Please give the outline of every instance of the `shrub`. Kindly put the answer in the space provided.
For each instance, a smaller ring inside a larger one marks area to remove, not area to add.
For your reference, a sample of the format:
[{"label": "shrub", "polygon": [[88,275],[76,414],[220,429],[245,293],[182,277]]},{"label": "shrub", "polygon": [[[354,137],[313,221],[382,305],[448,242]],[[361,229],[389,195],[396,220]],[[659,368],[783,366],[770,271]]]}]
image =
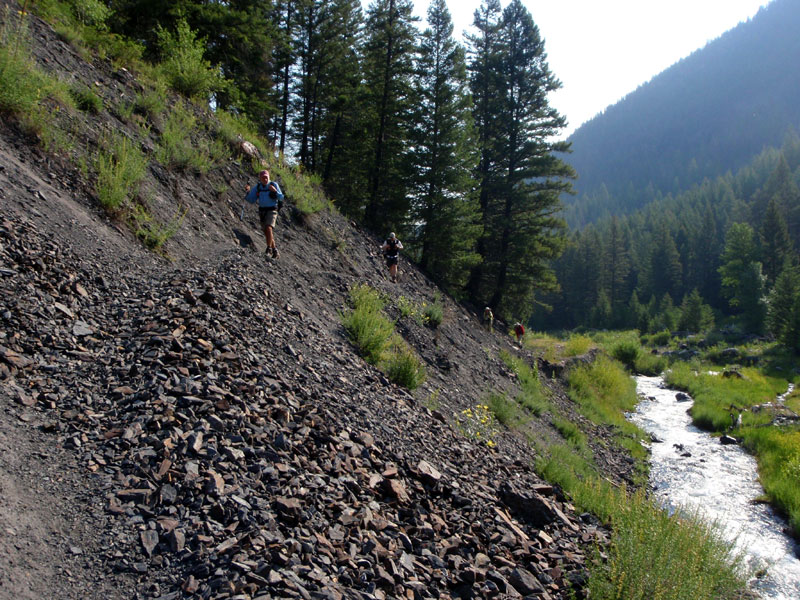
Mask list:
[{"label": "shrub", "polygon": [[426,321],[431,327],[435,329],[442,323],[443,319],[444,308],[441,301],[441,297],[437,294],[434,298],[433,303],[425,305],[423,310],[423,314]]},{"label": "shrub", "polygon": [[47,87],[47,79],[43,73],[36,68],[29,51],[29,34],[26,23],[11,12],[10,7],[6,6],[3,25],[0,31],[0,111],[23,115],[28,114],[36,108],[42,95],[43,89]]},{"label": "shrub", "polygon": [[633,367],[634,372],[642,375],[653,376],[657,376],[664,372],[668,365],[668,361],[665,357],[645,352],[641,352],[635,360]]},{"label": "shrub", "polygon": [[169,168],[181,171],[190,169],[198,173],[207,173],[216,161],[220,153],[219,148],[208,145],[206,138],[202,138],[199,142],[193,141],[189,134],[197,128],[197,120],[185,107],[178,105],[172,111],[164,126],[162,135],[156,153],[157,160]]},{"label": "shrub", "polygon": [[565,355],[568,357],[575,356],[579,356],[587,353],[593,345],[591,338],[581,335],[571,335],[566,343],[565,350]]},{"label": "shrub", "polygon": [[510,428],[518,426],[524,423],[524,419],[520,413],[517,402],[508,398],[503,394],[493,393],[489,396],[488,403],[489,408],[498,422]]},{"label": "shrub", "polygon": [[370,364],[377,365],[388,345],[394,328],[392,323],[381,312],[385,304],[384,298],[375,290],[364,284],[358,284],[350,288],[349,299],[352,309],[339,315],[351,340],[361,354]]},{"label": "shrub", "polygon": [[137,95],[134,104],[134,111],[148,118],[153,121],[160,117],[162,113],[166,110],[166,91],[157,87]]},{"label": "shrub", "polygon": [[411,390],[415,389],[424,382],[426,375],[424,367],[415,353],[401,340],[395,340],[393,344],[390,352],[385,362],[385,371],[389,380],[405,387]]},{"label": "shrub", "polygon": [[614,358],[622,363],[632,370],[638,358],[641,352],[641,348],[638,342],[634,340],[627,340],[619,342],[612,347],[611,354]]}]

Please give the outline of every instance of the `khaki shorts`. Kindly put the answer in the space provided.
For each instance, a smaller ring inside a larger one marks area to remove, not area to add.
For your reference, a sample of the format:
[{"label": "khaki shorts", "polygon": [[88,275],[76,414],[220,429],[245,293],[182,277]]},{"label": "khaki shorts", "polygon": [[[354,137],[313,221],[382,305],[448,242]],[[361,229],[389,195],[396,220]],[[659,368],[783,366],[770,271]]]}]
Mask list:
[{"label": "khaki shorts", "polygon": [[269,227],[274,228],[276,224],[277,220],[277,208],[271,208],[259,207],[259,215],[261,226],[264,228]]}]

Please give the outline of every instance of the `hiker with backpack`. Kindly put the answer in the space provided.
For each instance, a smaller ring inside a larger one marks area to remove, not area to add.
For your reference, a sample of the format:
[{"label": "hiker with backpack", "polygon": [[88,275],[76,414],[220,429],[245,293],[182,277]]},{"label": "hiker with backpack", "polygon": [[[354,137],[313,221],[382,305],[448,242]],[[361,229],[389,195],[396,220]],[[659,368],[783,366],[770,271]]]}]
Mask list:
[{"label": "hiker with backpack", "polygon": [[485,328],[486,326],[487,331],[492,332],[493,330],[494,317],[493,312],[489,306],[484,308],[483,317],[483,321]]},{"label": "hiker with backpack", "polygon": [[397,239],[396,234],[392,232],[382,246],[381,249],[386,259],[386,263],[389,269],[390,276],[392,283],[397,281],[399,251],[404,248],[399,239]]},{"label": "hiker with backpack", "polygon": [[277,221],[277,215],[283,203],[284,196],[277,182],[270,180],[270,174],[268,170],[262,170],[259,174],[259,182],[253,187],[247,184],[245,200],[249,203],[258,205],[259,213],[259,218],[265,237],[267,245],[265,253],[267,257],[278,258],[279,254],[276,248],[273,231]]},{"label": "hiker with backpack", "polygon": [[516,336],[517,342],[520,343],[523,336],[524,336],[525,332],[524,326],[519,322],[516,322],[514,326],[514,332]]}]

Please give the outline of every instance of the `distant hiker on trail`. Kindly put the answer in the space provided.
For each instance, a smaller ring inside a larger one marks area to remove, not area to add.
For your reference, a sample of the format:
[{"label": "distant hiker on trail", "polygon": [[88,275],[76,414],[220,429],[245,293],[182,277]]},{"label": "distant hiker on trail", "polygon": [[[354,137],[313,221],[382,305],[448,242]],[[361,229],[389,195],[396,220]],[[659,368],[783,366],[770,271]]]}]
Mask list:
[{"label": "distant hiker on trail", "polygon": [[399,239],[397,239],[396,234],[392,232],[383,244],[381,248],[386,259],[386,263],[389,269],[390,277],[392,282],[397,282],[399,251],[404,248]]},{"label": "distant hiker on trail", "polygon": [[276,224],[278,211],[282,207],[284,196],[277,182],[270,180],[270,173],[266,169],[259,172],[259,182],[254,188],[247,184],[245,200],[250,203],[258,205],[260,222],[266,239],[267,247],[265,253],[267,257],[271,256],[277,259],[279,255],[275,245],[273,230]]},{"label": "distant hiker on trail", "polygon": [[491,308],[487,306],[484,310],[483,317],[484,325],[490,333],[493,331],[493,326],[494,316]]},{"label": "distant hiker on trail", "polygon": [[525,330],[523,325],[519,322],[517,322],[514,326],[514,331],[518,343],[520,342],[525,333]]}]

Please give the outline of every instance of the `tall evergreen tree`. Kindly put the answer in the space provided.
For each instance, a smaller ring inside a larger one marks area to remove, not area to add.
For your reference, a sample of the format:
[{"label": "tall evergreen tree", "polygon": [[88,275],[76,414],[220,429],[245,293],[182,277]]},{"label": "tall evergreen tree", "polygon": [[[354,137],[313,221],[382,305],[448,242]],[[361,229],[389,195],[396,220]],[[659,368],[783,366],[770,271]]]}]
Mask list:
[{"label": "tall evergreen tree", "polygon": [[661,296],[668,294],[672,297],[681,297],[682,287],[682,263],[674,240],[665,223],[662,223],[653,241],[650,270],[651,288],[654,294]]},{"label": "tall evergreen tree", "polygon": [[626,283],[630,270],[630,263],[627,244],[618,221],[615,216],[611,222],[604,250],[605,274],[605,284],[611,309],[612,319],[612,326],[622,326],[627,308],[626,303],[629,297],[629,290]]},{"label": "tall evergreen tree", "polygon": [[411,134],[412,201],[411,220],[416,225],[412,238],[418,251],[420,266],[452,292],[458,292],[464,285],[469,271],[480,259],[474,249],[480,230],[478,207],[474,197],[472,173],[476,163],[475,143],[471,117],[471,100],[466,91],[466,70],[463,48],[454,41],[452,22],[444,0],[433,0],[428,11],[428,29],[422,34],[417,65],[418,76],[414,87],[416,102],[413,121],[418,125]]},{"label": "tall evergreen tree", "polygon": [[497,175],[496,185],[489,185],[484,219],[486,241],[479,300],[485,299],[500,315],[527,318],[533,310],[534,290],[553,290],[558,286],[548,261],[560,254],[564,243],[564,223],[557,215],[560,209],[559,194],[572,188],[567,178],[575,176],[573,170],[553,153],[568,150],[568,143],[549,140],[565,125],[565,120],[548,102],[547,95],[561,86],[549,69],[542,40],[530,14],[520,0],[513,0],[503,12],[499,33],[500,67],[500,112],[497,119],[498,135],[484,142],[494,148],[493,156]]},{"label": "tall evergreen tree", "polygon": [[800,190],[795,182],[785,157],[781,154],[777,165],[762,188],[757,193],[753,203],[753,222],[759,224],[763,223],[769,201],[774,199],[778,208],[785,217],[790,236],[795,245],[800,244]]},{"label": "tall evergreen tree", "polygon": [[773,285],[787,260],[791,259],[792,251],[792,244],[786,223],[778,208],[777,203],[774,198],[769,201],[760,232],[762,262],[768,285]]},{"label": "tall evergreen tree", "polygon": [[405,222],[409,208],[406,185],[409,170],[406,155],[409,133],[413,126],[409,118],[412,99],[412,85],[416,47],[416,18],[412,14],[413,7],[410,0],[374,0],[367,10],[367,37],[364,54],[364,73],[366,105],[372,108],[365,112],[365,129],[369,143],[369,155],[364,163],[368,185],[364,218],[367,225],[374,229],[392,227],[396,229]]},{"label": "tall evergreen tree", "polygon": [[[484,231],[488,231],[489,199],[498,184],[499,173],[497,153],[498,149],[494,142],[500,135],[500,106],[503,89],[501,70],[500,20],[502,12],[499,0],[484,0],[480,6],[474,13],[473,26],[479,33],[466,36],[469,43],[469,61],[470,87],[474,104],[474,120],[478,142],[479,160],[476,176],[480,211]],[[468,286],[470,295],[476,300],[482,295],[480,289],[483,278],[484,266],[480,264],[473,269]],[[486,241],[483,236],[478,239],[477,250],[480,256],[486,256]]]},{"label": "tall evergreen tree", "polygon": [[767,328],[780,342],[796,352],[800,350],[800,271],[797,267],[787,264],[779,275],[768,299]]},{"label": "tall evergreen tree", "polygon": [[740,314],[744,325],[751,331],[759,332],[765,318],[764,293],[764,283],[761,271],[761,264],[758,260],[758,251],[755,239],[755,233],[750,225],[743,223],[737,223],[730,228],[726,236],[725,248],[721,258],[721,265],[719,269],[722,278],[723,292],[731,307]]}]

